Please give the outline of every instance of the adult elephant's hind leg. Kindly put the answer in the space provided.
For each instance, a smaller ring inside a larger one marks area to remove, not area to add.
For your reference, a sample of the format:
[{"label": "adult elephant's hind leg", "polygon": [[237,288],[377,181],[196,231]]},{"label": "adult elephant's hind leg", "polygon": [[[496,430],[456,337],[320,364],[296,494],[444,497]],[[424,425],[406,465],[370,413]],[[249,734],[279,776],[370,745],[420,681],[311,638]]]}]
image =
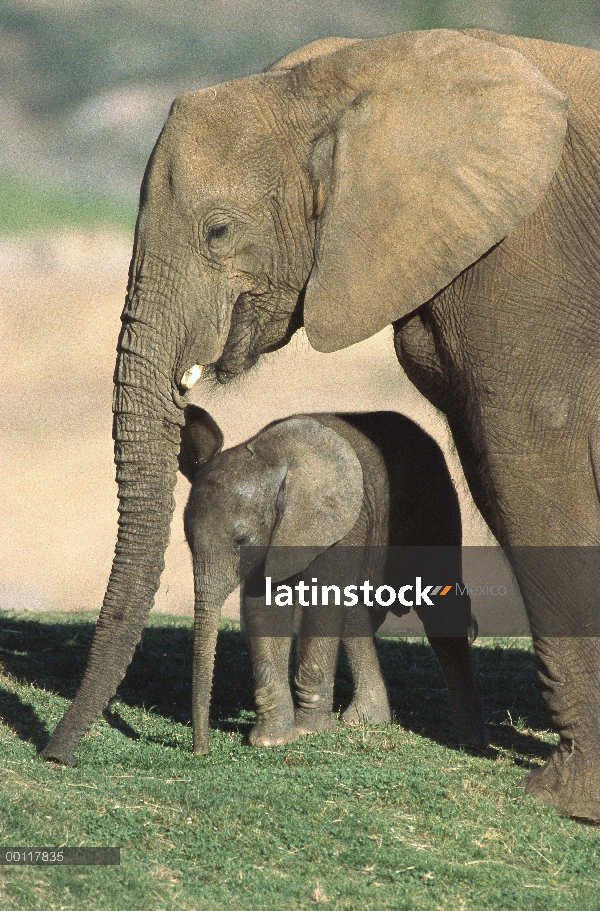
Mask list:
[{"label": "adult elephant's hind leg", "polygon": [[484,720],[482,702],[477,692],[472,670],[470,643],[467,636],[461,637],[438,636],[428,635],[429,642],[442,668],[447,683],[450,711],[455,740],[459,745],[481,749],[488,745],[489,739]]}]

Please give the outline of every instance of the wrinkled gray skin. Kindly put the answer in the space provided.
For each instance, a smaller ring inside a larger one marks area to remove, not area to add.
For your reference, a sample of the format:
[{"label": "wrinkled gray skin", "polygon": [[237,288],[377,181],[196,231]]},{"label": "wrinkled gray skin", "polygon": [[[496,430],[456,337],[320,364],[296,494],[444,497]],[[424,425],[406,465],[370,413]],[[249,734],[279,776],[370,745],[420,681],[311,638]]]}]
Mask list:
[{"label": "wrinkled gray skin", "polygon": [[[436,443],[411,420],[392,412],[339,415],[301,415],[271,424],[250,441],[218,454],[223,439],[217,426],[206,410],[188,405],[179,466],[193,484],[183,520],[193,557],[196,596],[192,709],[195,753],[208,752],[208,717],[218,623],[223,601],[240,581],[240,546],[268,547],[264,572],[276,581],[300,573],[310,583],[311,576],[327,581],[319,571],[318,551],[342,545],[353,547],[352,564],[360,547],[373,546],[376,560],[382,546],[461,545],[461,523],[458,499],[442,453]],[[312,635],[300,636],[295,687],[298,704],[295,711],[288,679],[291,638],[281,635],[250,636],[248,640],[253,667],[258,718],[249,741],[260,747],[294,742],[298,735],[331,730],[334,679],[339,640],[329,628],[326,636],[313,635],[320,619],[305,608],[305,619],[315,624]],[[471,668],[467,630],[462,638],[429,636],[446,676],[456,739],[464,745],[482,747],[488,742]],[[388,699],[372,635],[342,637],[354,683],[354,696],[342,719],[352,725],[364,717],[377,724],[391,721]],[[461,580],[459,551],[455,567],[448,567],[450,577]],[[363,577],[374,580],[381,568],[369,565]],[[387,612],[381,609],[373,620],[379,626]],[[276,552],[278,547],[289,548],[302,542],[303,548]],[[257,604],[264,616],[264,598]],[[355,580],[346,574],[344,584]]]},{"label": "wrinkled gray skin", "polygon": [[[116,691],[139,640],[159,583],[172,513],[187,372],[193,364],[210,365],[221,382],[249,368],[262,353],[283,346],[302,322],[315,349],[332,352],[394,323],[399,360],[420,391],[446,413],[473,498],[501,545],[600,545],[598,406],[600,397],[600,55],[596,51],[484,32],[432,31],[357,42],[316,42],[268,72],[181,97],[174,105],[152,155],[144,180],[115,374],[114,433],[120,504],[119,534],[112,572],[81,688],[42,755],[73,764],[75,747]],[[534,636],[534,646],[545,699],[561,741],[547,764],[529,775],[526,789],[564,814],[600,822],[600,651],[598,639]],[[531,622],[550,615],[579,617],[586,608],[584,582],[557,553],[544,574],[516,573]]]}]

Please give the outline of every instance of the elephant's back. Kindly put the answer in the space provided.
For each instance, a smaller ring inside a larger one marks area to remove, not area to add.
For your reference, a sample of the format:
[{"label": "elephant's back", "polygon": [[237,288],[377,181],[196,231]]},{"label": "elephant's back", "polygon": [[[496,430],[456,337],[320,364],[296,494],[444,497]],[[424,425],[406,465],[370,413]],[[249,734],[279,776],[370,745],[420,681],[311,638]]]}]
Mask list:
[{"label": "elephant's back", "polygon": [[435,545],[457,545],[461,543],[460,509],[457,495],[441,448],[418,424],[401,414],[391,411],[358,413],[341,413],[333,415],[313,415],[336,429],[353,445],[361,462],[367,483],[375,472],[385,472],[389,494],[389,544],[418,546]]}]

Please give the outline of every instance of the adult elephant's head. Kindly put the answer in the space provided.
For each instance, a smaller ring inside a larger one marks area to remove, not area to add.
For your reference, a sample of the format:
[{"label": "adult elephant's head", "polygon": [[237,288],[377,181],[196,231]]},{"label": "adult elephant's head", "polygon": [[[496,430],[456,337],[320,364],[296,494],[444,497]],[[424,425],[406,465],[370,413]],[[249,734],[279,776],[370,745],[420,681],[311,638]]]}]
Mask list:
[{"label": "adult elephant's head", "polygon": [[139,639],[159,583],[168,538],[186,391],[208,365],[222,381],[252,365],[261,353],[280,347],[303,321],[313,347],[328,352],[359,341],[425,302],[515,227],[540,203],[560,159],[566,124],[566,100],[532,65],[513,51],[451,31],[414,32],[376,40],[316,42],[266,72],[177,99],[151,157],[144,180],[115,376],[114,433],[120,504],[119,536],[111,576],[83,684],[45,751],[45,756],[71,763],[77,742],[114,694]]}]

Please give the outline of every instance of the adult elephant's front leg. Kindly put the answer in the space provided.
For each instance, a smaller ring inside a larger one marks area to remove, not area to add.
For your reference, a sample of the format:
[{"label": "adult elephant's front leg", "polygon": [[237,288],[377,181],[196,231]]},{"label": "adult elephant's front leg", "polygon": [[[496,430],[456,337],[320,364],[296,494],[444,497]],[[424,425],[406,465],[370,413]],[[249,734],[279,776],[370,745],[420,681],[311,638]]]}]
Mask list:
[{"label": "adult elephant's front leg", "polygon": [[598,595],[600,588],[600,547],[559,545],[554,547],[515,547],[508,550],[528,610],[536,656],[536,663],[546,703],[560,737],[560,744],[545,767],[533,771],[525,782],[526,790],[553,807],[562,815],[600,822],[600,643],[599,632]]},{"label": "adult elephant's front leg", "polygon": [[538,670],[544,690],[545,699],[561,738],[559,745],[545,766],[532,772],[525,782],[526,790],[554,808],[563,815],[600,823],[600,637],[541,637],[534,640]]},{"label": "adult elephant's front leg", "polygon": [[[592,635],[597,632],[600,583],[600,511],[590,452],[593,423],[584,395],[570,406],[579,414],[577,424],[569,426],[566,419],[568,393],[563,389],[563,416],[521,406],[513,388],[511,402],[502,401],[501,393],[492,394],[479,411],[479,437],[487,448],[477,467],[480,489],[485,489],[488,507],[486,517],[501,544],[507,546],[528,613],[544,697],[561,742],[545,767],[530,774],[525,789],[564,815],[600,822],[600,640]],[[542,385],[536,393],[540,409],[544,396]],[[560,419],[563,427],[543,426]],[[555,387],[553,402],[562,401]],[[473,462],[466,466],[473,472]]]},{"label": "adult elephant's front leg", "polygon": [[[600,643],[593,637],[600,596],[600,559],[594,560],[600,546],[600,452],[597,425],[600,396],[600,349],[595,342],[600,332],[598,234],[595,222],[581,227],[581,213],[574,209],[568,189],[558,184],[544,206],[524,227],[505,240],[411,320],[397,325],[396,346],[399,358],[420,390],[446,412],[471,493],[480,511],[501,545],[522,550],[512,553],[515,571],[531,625],[542,691],[561,741],[547,765],[527,778],[526,789],[563,815],[600,822]],[[586,562],[585,572],[576,564]]]}]

